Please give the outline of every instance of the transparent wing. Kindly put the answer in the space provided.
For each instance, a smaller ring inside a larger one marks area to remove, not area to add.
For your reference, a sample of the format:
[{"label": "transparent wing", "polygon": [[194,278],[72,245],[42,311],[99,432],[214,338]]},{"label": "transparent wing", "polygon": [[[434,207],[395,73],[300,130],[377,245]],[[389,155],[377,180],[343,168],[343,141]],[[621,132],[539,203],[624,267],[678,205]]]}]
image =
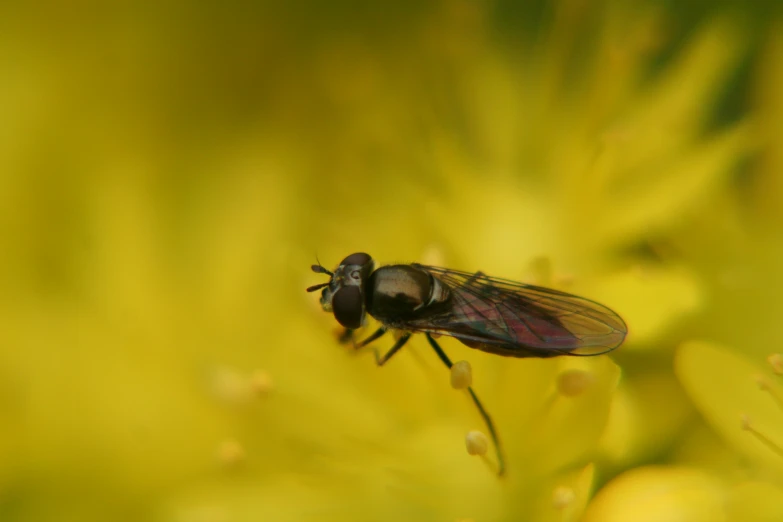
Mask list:
[{"label": "transparent wing", "polygon": [[497,354],[519,357],[548,357],[566,354],[573,355],[596,355],[610,351],[623,343],[628,327],[615,312],[596,302],[559,291],[488,276],[480,272],[473,274],[444,268],[414,264],[418,268],[427,271],[449,288],[452,298],[450,307],[425,318],[406,321],[406,328],[413,331],[434,333],[455,337],[469,346]]}]

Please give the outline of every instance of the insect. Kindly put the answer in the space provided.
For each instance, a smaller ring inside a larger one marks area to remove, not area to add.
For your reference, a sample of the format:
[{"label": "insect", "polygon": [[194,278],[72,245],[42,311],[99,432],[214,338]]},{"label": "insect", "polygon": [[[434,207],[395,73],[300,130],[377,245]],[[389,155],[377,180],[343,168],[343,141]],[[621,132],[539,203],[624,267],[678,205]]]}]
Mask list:
[{"label": "insect", "polygon": [[[345,340],[352,339],[353,331],[365,325],[368,314],[380,322],[381,326],[365,339],[355,344],[357,349],[370,344],[392,329],[403,333],[383,356],[375,349],[376,364],[382,366],[405,345],[414,333],[422,333],[443,363],[451,369],[452,362],[434,338],[443,335],[453,337],[469,347],[499,355],[513,357],[552,357],[564,355],[598,355],[616,349],[623,341],[627,332],[626,324],[614,311],[594,301],[559,291],[489,276],[481,272],[472,273],[414,263],[383,266],[376,269],[374,260],[367,253],[355,253],[345,257],[333,273],[319,264],[311,267],[314,272],[329,275],[330,281],[307,288],[308,293],[323,289],[320,301],[324,310],[333,313],[335,318],[346,330]],[[496,449],[498,461],[498,474],[503,475],[505,468],[504,457],[494,424],[472,388],[467,389],[487,427]]]}]

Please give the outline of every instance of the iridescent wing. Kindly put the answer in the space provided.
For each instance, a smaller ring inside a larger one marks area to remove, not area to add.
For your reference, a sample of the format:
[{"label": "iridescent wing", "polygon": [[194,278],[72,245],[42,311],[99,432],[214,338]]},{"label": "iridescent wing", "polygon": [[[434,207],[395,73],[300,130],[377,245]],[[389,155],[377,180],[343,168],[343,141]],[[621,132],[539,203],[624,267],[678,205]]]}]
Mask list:
[{"label": "iridescent wing", "polygon": [[608,308],[591,300],[554,290],[488,276],[480,272],[473,274],[444,268],[414,264],[414,266],[428,272],[449,288],[452,296],[450,306],[425,317],[405,321],[404,328],[416,332],[426,332],[454,337],[469,346],[500,355],[519,357],[549,357],[561,355],[596,355],[610,351],[623,343],[628,327],[617,314]]}]

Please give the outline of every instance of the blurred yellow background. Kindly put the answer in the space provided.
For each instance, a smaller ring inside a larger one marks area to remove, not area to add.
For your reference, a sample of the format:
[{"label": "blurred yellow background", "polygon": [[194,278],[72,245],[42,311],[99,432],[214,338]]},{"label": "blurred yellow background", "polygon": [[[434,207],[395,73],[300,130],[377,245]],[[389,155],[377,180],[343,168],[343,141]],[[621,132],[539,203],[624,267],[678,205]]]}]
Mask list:
[{"label": "blurred yellow background", "polygon": [[[783,12],[773,3],[556,0],[531,2],[445,0],[429,3],[304,2],[4,3],[0,11],[0,521],[355,521],[783,520],[783,369],[780,318],[783,311]],[[336,342],[337,324],[304,289],[325,279],[309,270],[317,258],[331,270],[345,255],[366,250],[380,263],[421,261],[551,286],[599,300],[621,313],[630,327],[627,342],[609,358],[512,360],[477,352],[447,338],[441,343],[453,359],[472,362],[476,389],[493,417],[508,455],[509,476],[499,480],[481,459],[466,454],[463,437],[471,429],[485,429],[468,399],[448,387],[448,373],[421,338],[379,370],[369,352],[354,353]],[[561,392],[558,377],[575,369],[590,377],[588,389],[574,398]]]}]

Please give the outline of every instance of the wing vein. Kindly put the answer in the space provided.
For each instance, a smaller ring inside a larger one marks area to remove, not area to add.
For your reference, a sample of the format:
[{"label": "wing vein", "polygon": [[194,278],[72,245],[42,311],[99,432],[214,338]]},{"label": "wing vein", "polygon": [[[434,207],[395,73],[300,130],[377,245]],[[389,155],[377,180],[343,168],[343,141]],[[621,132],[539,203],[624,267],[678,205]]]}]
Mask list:
[{"label": "wing vein", "polygon": [[[414,264],[418,268],[427,271],[452,291],[453,301],[450,308],[433,317],[407,322],[411,330],[428,331],[456,337],[471,346],[483,349],[488,345],[487,351],[520,356],[550,356],[560,354],[583,355],[603,353],[621,345],[628,328],[618,315],[603,305],[588,299],[559,291],[489,276],[480,272],[471,273],[424,265]],[[580,350],[588,353],[575,353]]]}]

